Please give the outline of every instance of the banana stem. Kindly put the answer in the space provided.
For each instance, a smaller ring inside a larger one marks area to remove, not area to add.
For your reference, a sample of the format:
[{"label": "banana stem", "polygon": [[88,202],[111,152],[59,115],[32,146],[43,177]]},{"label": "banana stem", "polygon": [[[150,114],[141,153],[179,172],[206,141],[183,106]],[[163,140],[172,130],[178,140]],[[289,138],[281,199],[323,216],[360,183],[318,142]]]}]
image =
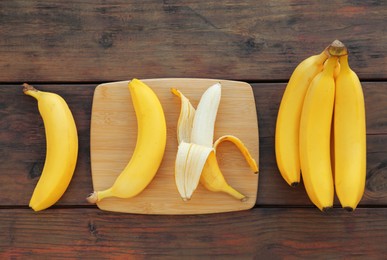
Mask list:
[{"label": "banana stem", "polygon": [[98,193],[95,191],[91,193],[91,195],[90,193],[86,199],[89,203],[94,204],[98,202]]},{"label": "banana stem", "polygon": [[89,203],[94,204],[104,199],[109,197],[113,197],[115,196],[111,188],[101,191],[95,191],[90,194],[89,195],[86,199]]},{"label": "banana stem", "polygon": [[348,54],[348,50],[344,44],[340,41],[339,40],[335,40],[329,45],[328,50],[328,51],[331,56],[334,56],[338,57],[343,56]]},{"label": "banana stem", "polygon": [[24,83],[23,86],[23,90],[24,94],[31,96],[37,99],[38,98],[38,94],[41,92],[34,87],[26,83]]}]

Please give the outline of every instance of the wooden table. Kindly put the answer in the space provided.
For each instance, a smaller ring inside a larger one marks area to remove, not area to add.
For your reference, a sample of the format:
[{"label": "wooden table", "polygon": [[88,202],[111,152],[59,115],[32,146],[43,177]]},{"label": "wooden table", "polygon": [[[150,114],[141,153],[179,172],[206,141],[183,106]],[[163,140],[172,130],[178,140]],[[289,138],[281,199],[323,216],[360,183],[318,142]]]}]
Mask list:
[{"label": "wooden table", "polygon": [[[385,52],[387,44],[387,3],[383,1],[292,1],[288,0],[268,1],[180,1],[174,0],[150,1],[9,1],[0,1],[0,249],[0,259],[56,259],[60,258],[127,259],[157,258],[182,259],[208,258],[233,259],[356,258],[379,259],[386,258],[387,249],[387,58]],[[104,212],[86,202],[85,197],[92,189],[90,162],[90,124],[93,89],[100,83],[134,78],[192,77],[240,80],[249,82],[253,87],[260,130],[260,175],[258,197],[254,209],[238,212],[206,215],[168,216],[128,214]],[[367,119],[367,174],[366,191],[357,211],[349,213],[340,208],[337,199],[335,208],[328,213],[322,213],[311,204],[302,185],[296,188],[289,187],[279,174],[274,157],[274,134],[277,111],[287,81],[296,65],[305,58],[320,51],[336,38],[344,42],[350,49],[350,63],[362,81],[365,96]],[[74,177],[66,193],[56,205],[44,211],[35,213],[27,205],[40,174],[45,157],[45,141],[44,128],[34,100],[22,94],[22,82],[28,82],[43,90],[56,92],[64,97],[73,111],[78,128],[80,153]]]}]

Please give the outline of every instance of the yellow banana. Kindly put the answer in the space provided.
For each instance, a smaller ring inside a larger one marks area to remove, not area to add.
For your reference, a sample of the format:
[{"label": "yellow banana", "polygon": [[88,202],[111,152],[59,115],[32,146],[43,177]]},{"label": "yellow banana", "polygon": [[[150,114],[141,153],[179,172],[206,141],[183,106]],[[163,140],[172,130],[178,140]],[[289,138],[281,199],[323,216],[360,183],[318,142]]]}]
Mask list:
[{"label": "yellow banana", "polygon": [[157,96],[151,88],[138,79],[134,79],[129,82],[128,86],[131,94],[134,108],[136,114],[138,127],[137,142],[132,156],[127,165],[119,175],[111,187],[102,191],[95,191],[86,199],[91,203],[95,203],[109,197],[128,198],[134,197],[143,191],[153,179],[162,161],[165,150],[167,134],[166,123],[163,108]]},{"label": "yellow banana", "polygon": [[276,122],[275,143],[275,149],[277,165],[282,176],[287,183],[292,186],[296,186],[300,181],[300,170],[299,147],[299,129],[301,112],[305,96],[308,88],[312,80],[317,74],[323,70],[324,62],[329,55],[326,49],[322,53],[310,57],[301,62],[296,68],[292,74],[287,85],[281,101]]},{"label": "yellow banana", "polygon": [[333,76],[334,71],[337,61],[337,57],[330,57],[325,69],[314,78],[308,90],[305,98],[300,121],[300,147],[300,163],[302,176],[305,188],[310,199],[319,209],[323,211],[333,206],[334,190],[330,154],[330,142],[331,127],[334,103],[335,88],[335,84]]},{"label": "yellow banana", "polygon": [[341,70],[336,80],[336,90],[334,114],[334,127],[335,183],[336,193],[342,206],[351,211],[355,209],[361,199],[364,192],[366,176],[366,133],[365,110],[364,100],[361,83],[355,72],[352,71],[348,64],[348,54],[340,57]]},{"label": "yellow banana", "polygon": [[41,176],[35,188],[32,196],[29,205],[33,210],[38,211],[43,210],[53,205],[59,200],[66,190],[72,178],[76,166],[78,151],[78,139],[76,126],[71,112],[65,100],[57,94],[48,92],[40,91],[25,83],[23,91],[25,94],[34,97],[38,102],[38,107],[44,123],[46,139],[46,158]]}]

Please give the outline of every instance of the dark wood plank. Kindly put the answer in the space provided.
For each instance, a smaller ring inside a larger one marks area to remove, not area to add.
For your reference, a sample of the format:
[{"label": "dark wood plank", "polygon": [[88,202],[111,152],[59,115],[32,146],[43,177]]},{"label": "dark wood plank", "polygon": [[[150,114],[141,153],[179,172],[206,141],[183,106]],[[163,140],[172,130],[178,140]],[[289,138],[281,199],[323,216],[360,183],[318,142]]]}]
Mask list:
[{"label": "dark wood plank", "polygon": [[[0,205],[7,206],[28,205],[30,197],[41,172],[45,156],[45,145],[44,126],[37,109],[36,101],[22,93],[21,86],[15,85],[2,85],[0,91],[0,183],[7,184],[0,187]],[[274,154],[274,138],[275,120],[279,103],[286,84],[253,84],[259,121],[260,137],[260,178],[257,205],[264,206],[280,205],[285,206],[300,206],[311,205],[302,185],[296,188],[292,188],[286,185],[279,173],[276,164]],[[367,140],[368,149],[367,168],[367,189],[360,206],[377,205],[387,206],[387,112],[386,106],[387,82],[363,83],[366,100],[368,133]],[[78,127],[80,143],[79,159],[74,177],[66,193],[58,203],[58,207],[76,205],[80,206],[87,205],[84,198],[92,189],[90,167],[90,125],[92,98],[95,85],[35,85],[41,89],[56,92],[64,97],[73,111]]]},{"label": "dark wood plank", "polygon": [[315,209],[284,209],[276,208],[265,209],[257,208],[252,210],[227,214],[183,216],[167,216],[102,213],[94,209],[72,209],[52,210],[36,213],[24,209],[0,210],[0,258],[5,259],[51,259],[63,258],[80,259],[157,258],[179,259],[188,258],[251,259],[282,259],[286,258],[333,259],[353,258],[384,259],[387,253],[385,242],[387,238],[387,209],[359,209],[352,213],[337,209],[332,210],[329,214],[324,214]]},{"label": "dark wood plank", "polygon": [[385,47],[387,43],[385,24],[387,13],[387,3],[383,1],[370,1],[358,2],[337,0],[320,2],[281,0],[273,2],[251,0],[242,2],[226,0],[218,1],[138,1],[58,1],[8,1],[0,1],[0,82],[48,82],[110,81],[125,79],[129,77],[149,78],[164,77],[203,77],[250,80],[287,80],[294,68],[302,59],[319,52],[337,37],[349,46],[351,54],[350,63],[363,79],[380,78],[387,79]]}]

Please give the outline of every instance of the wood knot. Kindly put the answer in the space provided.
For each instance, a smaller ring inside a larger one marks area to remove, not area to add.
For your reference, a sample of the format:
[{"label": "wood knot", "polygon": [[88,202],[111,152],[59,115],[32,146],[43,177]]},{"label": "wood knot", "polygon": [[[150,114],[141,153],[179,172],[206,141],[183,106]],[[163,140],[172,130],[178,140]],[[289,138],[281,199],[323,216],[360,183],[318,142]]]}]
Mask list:
[{"label": "wood knot", "polygon": [[107,49],[113,46],[113,37],[112,33],[103,32],[98,41],[99,44],[102,48]]},{"label": "wood knot", "polygon": [[40,177],[44,166],[44,162],[34,162],[30,170],[28,175],[30,179],[34,179]]},{"label": "wood knot", "polygon": [[99,242],[101,239],[97,229],[97,227],[92,220],[89,220],[88,225],[88,229],[90,233],[95,239],[96,242]]},{"label": "wood knot", "polygon": [[375,167],[370,170],[367,175],[366,187],[368,191],[375,192],[387,192],[387,161],[383,161]]},{"label": "wood knot", "polygon": [[266,45],[266,43],[265,41],[261,39],[257,39],[252,37],[250,37],[243,41],[242,46],[245,52],[249,54],[253,53],[254,52],[258,52],[262,50]]}]

